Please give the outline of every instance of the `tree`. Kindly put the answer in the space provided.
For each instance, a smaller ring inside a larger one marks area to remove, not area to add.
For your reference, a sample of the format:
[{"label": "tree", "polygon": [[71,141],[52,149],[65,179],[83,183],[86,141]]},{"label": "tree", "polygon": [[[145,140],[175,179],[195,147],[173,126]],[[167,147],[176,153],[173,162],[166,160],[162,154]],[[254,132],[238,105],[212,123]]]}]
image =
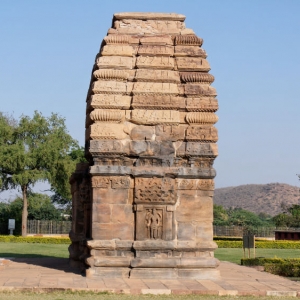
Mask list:
[{"label": "tree", "polygon": [[27,233],[28,201],[27,196],[33,186],[40,181],[48,181],[53,189],[59,193],[67,195],[69,188],[68,182],[71,174],[75,169],[76,162],[69,154],[75,149],[79,149],[77,142],[68,134],[65,123],[65,120],[56,114],[52,113],[50,117],[45,117],[40,113],[35,111],[33,117],[25,116],[21,116],[19,122],[13,118],[0,113],[0,182],[1,190],[6,190],[12,188],[19,188],[22,193],[23,208],[22,211],[22,235],[26,237]]},{"label": "tree", "polygon": [[214,204],[213,207],[213,212],[214,220],[213,224],[219,226],[224,226],[229,225],[229,218],[228,213],[224,207],[223,206]]}]

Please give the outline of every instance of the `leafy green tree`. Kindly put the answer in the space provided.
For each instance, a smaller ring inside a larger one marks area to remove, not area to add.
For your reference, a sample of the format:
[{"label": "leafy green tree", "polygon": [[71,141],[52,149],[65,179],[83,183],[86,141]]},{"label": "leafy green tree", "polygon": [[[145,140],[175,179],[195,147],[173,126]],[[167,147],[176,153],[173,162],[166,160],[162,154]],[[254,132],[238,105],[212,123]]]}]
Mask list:
[{"label": "leafy green tree", "polygon": [[229,225],[229,218],[227,210],[223,207],[224,206],[214,204],[213,207],[213,213],[214,219],[213,224],[219,226],[224,226]]},{"label": "leafy green tree", "polygon": [[273,220],[276,226],[279,227],[295,227],[299,228],[300,226],[300,205],[296,204],[294,204],[290,206],[281,205],[284,210],[284,212],[273,217]]},{"label": "leafy green tree", "polygon": [[35,111],[33,117],[25,116],[21,116],[19,121],[0,113],[0,185],[2,190],[17,188],[21,189],[23,206],[22,213],[22,235],[26,237],[27,233],[26,225],[28,214],[28,201],[27,196],[31,189],[37,182],[44,181],[49,182],[53,190],[62,195],[68,195],[69,191],[69,178],[71,174],[75,169],[77,161],[71,158],[70,153],[75,149],[79,149],[77,142],[70,136],[66,129],[65,120],[56,114],[52,113],[50,117],[45,117],[40,113]]}]

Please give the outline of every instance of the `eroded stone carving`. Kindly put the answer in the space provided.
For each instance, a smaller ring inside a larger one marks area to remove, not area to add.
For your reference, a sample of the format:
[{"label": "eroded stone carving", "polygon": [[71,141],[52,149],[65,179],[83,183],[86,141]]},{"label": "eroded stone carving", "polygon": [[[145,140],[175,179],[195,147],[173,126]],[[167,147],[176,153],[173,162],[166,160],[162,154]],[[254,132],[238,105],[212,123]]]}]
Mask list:
[{"label": "eroded stone carving", "polygon": [[157,124],[174,125],[178,125],[180,122],[180,116],[179,111],[171,110],[143,110],[137,109],[132,111],[131,116],[131,121],[138,124],[157,125]]},{"label": "eroded stone carving", "polygon": [[132,103],[132,107],[135,109],[175,109],[173,110],[180,109],[184,109],[185,107],[185,99],[182,97],[175,97],[166,95],[162,96],[158,95],[151,96],[145,95],[138,95],[133,97]]},{"label": "eroded stone carving", "polygon": [[115,123],[113,122],[120,123],[124,117],[125,116],[124,111],[119,110],[105,109],[94,109],[90,114],[90,118],[95,122],[108,122]]},{"label": "eroded stone carving", "polygon": [[176,192],[175,179],[169,178],[135,178],[135,203],[139,204],[140,203],[158,203],[169,204],[167,203],[174,204],[176,201]]},{"label": "eroded stone carving", "polygon": [[198,98],[187,98],[186,101],[186,109],[189,111],[209,111],[214,112],[218,110],[218,108],[219,108],[217,99],[212,97],[202,97]]},{"label": "eroded stone carving", "polygon": [[96,95],[92,95],[87,103],[87,106],[88,110],[95,109],[129,109],[130,107],[131,102],[131,98],[132,97],[123,95],[105,94],[94,94]]},{"label": "eroded stone carving", "polygon": [[174,68],[174,58],[167,56],[169,57],[163,56],[139,56],[138,58],[137,56],[136,64],[137,68],[150,69],[160,69],[173,70]]},{"label": "eroded stone carving", "polygon": [[192,112],[186,114],[186,121],[190,124],[208,124],[212,125],[216,123],[218,120],[218,118],[216,114],[209,112]]},{"label": "eroded stone carving", "polygon": [[179,73],[177,71],[163,70],[156,70],[142,69],[138,69],[136,73],[136,75],[135,79],[138,81],[146,81],[155,82],[174,83],[179,83],[180,81]]},{"label": "eroded stone carving", "polygon": [[206,58],[207,56],[206,51],[201,48],[200,48],[197,46],[184,46],[177,45],[175,48],[174,56],[177,57],[184,57],[188,56],[195,57],[199,57]]},{"label": "eroded stone carving", "polygon": [[173,46],[161,45],[146,45],[145,43],[146,39],[144,37],[143,43],[141,40],[142,45],[139,46],[138,51],[138,55],[145,56],[173,56],[174,54],[174,48]]},{"label": "eroded stone carving", "polygon": [[216,142],[218,139],[218,132],[216,128],[212,126],[189,126],[187,129],[186,134],[186,139],[189,141],[210,142]]},{"label": "eroded stone carving", "polygon": [[179,91],[177,85],[178,84],[171,83],[167,83],[147,82],[135,82],[133,88],[133,95],[178,95]]},{"label": "eroded stone carving", "polygon": [[97,58],[96,63],[99,68],[107,68],[126,69],[131,69],[134,67],[135,63],[135,57],[117,56],[102,56]]},{"label": "eroded stone carving", "polygon": [[206,83],[211,84],[214,80],[214,76],[211,75],[211,74],[200,72],[180,72],[180,77],[183,82],[195,82]]},{"label": "eroded stone carving", "polygon": [[207,60],[203,58],[187,57],[176,57],[176,61],[177,67],[179,71],[196,71],[207,72],[210,70],[210,66]]},{"label": "eroded stone carving", "polygon": [[96,79],[112,81],[111,80],[121,81],[125,81],[128,78],[129,74],[129,73],[124,70],[105,69],[101,70],[96,70],[93,74]]},{"label": "eroded stone carving", "polygon": [[180,45],[197,46],[201,46],[203,42],[203,40],[195,35],[177,35],[175,38],[175,45]]},{"label": "eroded stone carving", "polygon": [[107,45],[103,47],[101,53],[104,56],[113,56],[117,55],[122,56],[127,56],[132,57],[134,54],[134,50],[132,46],[128,45]]}]

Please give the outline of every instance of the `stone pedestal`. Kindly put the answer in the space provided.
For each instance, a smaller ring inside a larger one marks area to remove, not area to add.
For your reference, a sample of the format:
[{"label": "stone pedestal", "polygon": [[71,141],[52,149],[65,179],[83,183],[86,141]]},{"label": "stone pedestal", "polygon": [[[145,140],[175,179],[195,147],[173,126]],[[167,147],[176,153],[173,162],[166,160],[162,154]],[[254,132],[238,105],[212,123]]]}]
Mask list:
[{"label": "stone pedestal", "polygon": [[86,275],[95,278],[116,277],[145,278],[181,278],[210,279],[218,276],[218,261],[213,255],[216,245],[213,241],[213,196],[215,171],[212,164],[218,153],[216,142],[218,138],[217,130],[213,125],[219,120],[215,113],[218,108],[215,89],[211,87],[214,77],[208,73],[210,69],[205,52],[201,47],[203,41],[190,29],[185,28],[184,15],[151,13],[121,13],[114,15],[113,24],[101,45],[100,51],[96,58],[87,99],[86,132],[86,151],[87,165],[79,165],[71,179],[73,200],[73,225],[71,235],[70,257],[73,262],[87,268]]}]

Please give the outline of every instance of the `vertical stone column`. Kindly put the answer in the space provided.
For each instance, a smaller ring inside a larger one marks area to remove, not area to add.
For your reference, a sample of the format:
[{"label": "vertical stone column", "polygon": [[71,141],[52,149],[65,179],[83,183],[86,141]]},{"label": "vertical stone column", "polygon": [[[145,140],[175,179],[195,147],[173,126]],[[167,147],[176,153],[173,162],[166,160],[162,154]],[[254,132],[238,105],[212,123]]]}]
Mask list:
[{"label": "vertical stone column", "polygon": [[[110,277],[125,276],[133,278],[154,278],[158,276],[168,278],[208,278],[219,275],[215,268],[219,264],[212,254],[217,245],[213,241],[212,221],[213,213],[213,196],[215,171],[213,167],[213,162],[218,153],[216,143],[218,136],[217,130],[214,126],[218,119],[214,112],[218,109],[215,89],[211,87],[214,77],[209,73],[210,67],[206,59],[206,53],[201,47],[203,41],[190,29],[185,28],[184,15],[157,13],[122,13],[114,15],[113,23],[102,43],[93,68],[91,82],[87,97],[86,138],[86,156],[89,161],[89,169],[91,192],[90,234],[86,243],[89,255],[85,262],[89,265],[87,276]],[[74,208],[78,199],[74,193]],[[75,212],[74,222],[80,221]]]}]

